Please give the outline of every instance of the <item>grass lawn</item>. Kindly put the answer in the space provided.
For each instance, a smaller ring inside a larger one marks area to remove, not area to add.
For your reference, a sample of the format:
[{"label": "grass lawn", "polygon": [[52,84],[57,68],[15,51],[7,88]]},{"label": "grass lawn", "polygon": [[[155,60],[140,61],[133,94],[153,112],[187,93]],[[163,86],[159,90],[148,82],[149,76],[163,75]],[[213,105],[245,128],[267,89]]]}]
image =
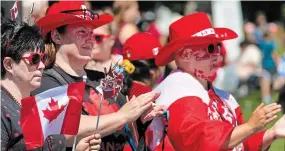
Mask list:
[{"label": "grass lawn", "polygon": [[[250,118],[251,114],[257,106],[261,103],[260,92],[255,92],[250,95],[250,96],[243,98],[239,99],[238,101],[242,109],[245,120],[246,121]],[[285,140],[277,140],[279,141],[275,141],[271,146],[269,151],[285,151]],[[270,128],[277,120],[273,122],[271,123],[273,124],[268,125],[267,128]],[[277,94],[274,95],[274,100],[277,100]],[[281,114],[278,116],[281,117]]]}]

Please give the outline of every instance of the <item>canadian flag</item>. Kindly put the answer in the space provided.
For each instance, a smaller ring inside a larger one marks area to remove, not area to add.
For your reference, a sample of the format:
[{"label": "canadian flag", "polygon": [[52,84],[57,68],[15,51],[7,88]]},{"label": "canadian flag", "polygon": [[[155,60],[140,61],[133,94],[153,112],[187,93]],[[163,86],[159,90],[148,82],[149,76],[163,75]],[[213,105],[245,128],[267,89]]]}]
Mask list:
[{"label": "canadian flag", "polygon": [[11,19],[14,20],[16,19],[19,13],[19,5],[17,4],[19,4],[18,0],[16,0],[16,1],[13,6],[10,10],[11,15]]},{"label": "canadian flag", "polygon": [[34,96],[22,99],[21,101],[22,105],[21,114],[21,123],[22,131],[27,150],[35,149],[43,146],[45,139],[50,135],[58,134],[77,135],[79,125],[82,106],[83,98],[84,98],[85,82],[79,82],[74,84],[66,85],[62,86],[51,89]]}]

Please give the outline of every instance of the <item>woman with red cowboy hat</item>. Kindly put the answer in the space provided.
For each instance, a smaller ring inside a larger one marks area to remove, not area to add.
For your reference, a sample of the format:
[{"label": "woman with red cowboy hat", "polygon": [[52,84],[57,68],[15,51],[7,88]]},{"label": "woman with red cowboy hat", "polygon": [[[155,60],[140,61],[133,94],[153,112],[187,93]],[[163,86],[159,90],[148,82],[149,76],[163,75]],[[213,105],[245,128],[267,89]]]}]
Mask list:
[{"label": "woman with red cowboy hat", "polygon": [[[124,60],[121,64],[122,66],[126,66],[127,68],[128,74],[124,80],[125,84],[125,88],[121,92],[126,95],[130,98],[152,91],[152,89],[156,83],[157,78],[160,76],[160,69],[155,65],[154,58],[157,54],[161,46],[161,45],[157,38],[150,34],[145,32],[135,34],[128,39],[127,39],[123,47],[123,56]],[[145,151],[150,144],[150,137],[147,136],[152,132],[148,128],[149,123],[145,121],[142,124],[141,120],[137,120],[137,123],[139,136],[138,140],[140,144],[139,144],[138,148],[140,151],[143,147]],[[163,106],[153,106],[157,113],[163,114],[164,109]],[[132,68],[130,67],[135,66]]]},{"label": "woman with red cowboy hat", "polygon": [[[156,102],[158,104],[162,104],[168,106],[169,116],[167,135],[175,150],[184,151],[192,150],[193,151],[206,151],[233,150],[237,151],[252,150],[266,150],[274,140],[281,138],[285,138],[285,115],[271,128],[265,131],[262,131],[267,124],[277,118],[277,113],[280,112],[280,106],[275,103],[267,105],[262,104],[257,107],[250,118],[248,122],[244,122],[241,110],[235,98],[230,94],[213,86],[210,81],[217,68],[220,61],[220,41],[237,38],[237,34],[233,31],[227,28],[213,28],[206,14],[202,12],[198,12],[183,17],[170,25],[170,42],[161,49],[155,59],[157,65],[162,66],[174,60],[178,67],[177,71],[171,74],[159,85],[153,90],[162,92]],[[153,123],[156,126],[164,123],[159,123],[154,118]]]},{"label": "woman with red cowboy hat", "polygon": [[[60,1],[50,6],[47,11],[47,15],[41,19],[36,23],[42,30],[46,36],[45,39],[46,43],[52,45],[54,49],[56,57],[55,59],[50,61],[52,63],[49,69],[44,71],[42,81],[42,86],[31,94],[37,94],[51,88],[76,82],[83,81],[86,72],[84,71],[84,67],[91,58],[92,47],[93,43],[92,35],[93,29],[111,22],[113,18],[106,14],[98,15],[87,9],[83,1]],[[91,108],[86,108],[86,105],[82,110],[82,114],[80,121],[79,131],[77,137],[78,141],[83,137],[98,133],[102,136],[101,150],[108,150],[110,147],[113,150],[122,150],[126,141],[126,136],[125,132],[121,130],[121,127],[139,118],[141,114],[150,109],[152,105],[152,101],[156,99],[159,94],[153,92],[138,96],[126,104],[125,99],[120,93],[116,100],[114,98],[103,100],[103,103],[109,104],[113,110],[105,110],[103,107],[100,113],[105,115],[100,116],[100,121],[97,130],[97,120],[98,116],[92,115],[88,115],[91,110],[98,113],[98,105],[100,102],[101,95],[97,89],[99,82],[95,81],[91,81],[87,76],[86,87],[86,103],[89,103]],[[74,137],[72,136],[66,136],[68,146],[72,146]]]}]

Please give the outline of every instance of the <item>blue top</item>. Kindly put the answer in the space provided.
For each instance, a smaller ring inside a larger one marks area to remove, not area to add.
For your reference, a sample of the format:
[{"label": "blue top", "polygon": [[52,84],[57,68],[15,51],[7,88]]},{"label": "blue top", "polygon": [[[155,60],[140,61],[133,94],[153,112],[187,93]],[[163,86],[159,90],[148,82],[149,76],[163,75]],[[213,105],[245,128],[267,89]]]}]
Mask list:
[{"label": "blue top", "polygon": [[272,57],[272,54],[275,50],[276,52],[276,46],[274,41],[272,40],[266,40],[264,41],[260,41],[258,45],[261,51],[262,55],[262,67],[267,70],[273,72],[274,72],[276,68],[275,63]]}]

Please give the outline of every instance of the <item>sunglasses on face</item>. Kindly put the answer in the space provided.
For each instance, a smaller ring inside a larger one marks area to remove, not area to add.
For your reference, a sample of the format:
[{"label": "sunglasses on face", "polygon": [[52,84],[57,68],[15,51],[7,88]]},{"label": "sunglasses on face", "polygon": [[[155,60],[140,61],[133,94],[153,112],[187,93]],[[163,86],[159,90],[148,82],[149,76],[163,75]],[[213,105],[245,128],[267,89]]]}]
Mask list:
[{"label": "sunglasses on face", "polygon": [[209,54],[216,53],[220,53],[222,48],[222,47],[221,43],[219,43],[215,45],[213,44],[209,44],[207,50],[207,51]]},{"label": "sunglasses on face", "polygon": [[[88,20],[88,19],[91,20],[99,20],[99,16],[98,14],[91,11],[92,10],[84,9],[78,9],[76,10],[71,10],[61,11],[60,13],[74,14],[77,15],[77,16],[82,18],[83,16],[83,19]],[[83,11],[83,15],[82,17],[82,13]]]},{"label": "sunglasses on face", "polygon": [[98,44],[102,43],[104,39],[110,37],[110,35],[97,34],[93,34],[92,36],[96,42]]},{"label": "sunglasses on face", "polygon": [[202,45],[198,45],[188,46],[189,49],[190,47],[190,49],[195,51],[196,50],[204,50],[209,54],[217,54],[221,52],[222,47],[221,43],[217,43],[217,44]]},{"label": "sunglasses on face", "polygon": [[24,57],[23,55],[22,59],[26,59],[28,60],[30,65],[37,65],[41,62],[42,62],[46,65],[48,59],[48,55],[44,53],[32,53],[30,54],[28,55],[30,56],[26,56]]}]

